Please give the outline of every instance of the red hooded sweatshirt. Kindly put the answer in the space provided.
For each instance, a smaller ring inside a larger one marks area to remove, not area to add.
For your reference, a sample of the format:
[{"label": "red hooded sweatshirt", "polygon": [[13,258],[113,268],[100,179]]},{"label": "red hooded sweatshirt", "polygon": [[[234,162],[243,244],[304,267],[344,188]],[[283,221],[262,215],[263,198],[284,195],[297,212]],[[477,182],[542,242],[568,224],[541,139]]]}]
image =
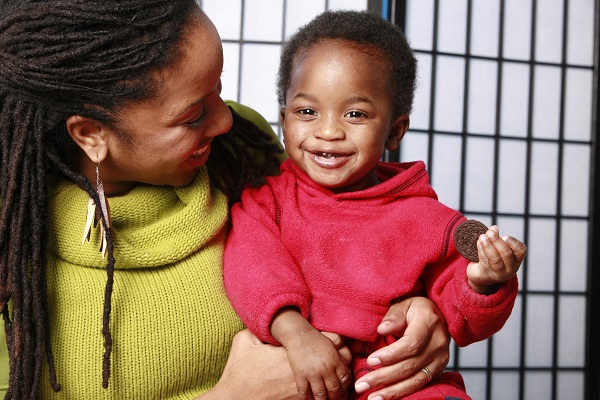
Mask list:
[{"label": "red hooded sweatshirt", "polygon": [[315,183],[290,161],[282,163],[281,176],[268,178],[267,184],[258,188],[245,190],[240,203],[235,204],[232,210],[232,228],[226,244],[224,263],[224,278],[227,294],[234,308],[248,328],[263,341],[277,344],[269,329],[273,316],[284,306],[296,306],[315,328],[370,342],[377,337],[376,328],[394,300],[424,294],[435,303],[445,316],[451,336],[460,347],[488,338],[502,327],[510,315],[518,290],[516,277],[504,283],[496,293],[489,295],[478,294],[469,287],[466,274],[467,260],[458,253],[453,242],[454,229],[465,217],[458,212],[440,203],[432,188],[423,162],[403,163],[380,163],[378,167],[379,184],[361,191],[341,193],[335,193]]}]

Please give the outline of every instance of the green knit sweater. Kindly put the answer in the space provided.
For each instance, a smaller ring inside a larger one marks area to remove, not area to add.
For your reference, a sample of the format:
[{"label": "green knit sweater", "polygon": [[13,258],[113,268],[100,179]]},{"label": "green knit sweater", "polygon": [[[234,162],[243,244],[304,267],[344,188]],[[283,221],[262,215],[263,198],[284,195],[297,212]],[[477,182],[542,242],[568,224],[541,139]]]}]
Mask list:
[{"label": "green knit sweater", "polygon": [[[226,361],[234,334],[244,327],[227,301],[222,282],[222,253],[226,233],[227,203],[225,196],[210,186],[207,170],[204,166],[190,185],[181,188],[138,185],[125,196],[110,198],[116,267],[112,303],[111,326],[113,349],[111,360],[111,376],[108,389],[102,389],[103,338],[101,333],[103,299],[106,282],[105,262],[99,254],[99,229],[92,230],[91,241],[81,244],[87,201],[87,194],[69,181],[62,179],[51,181],[49,192],[51,219],[48,274],[47,273],[52,342],[58,379],[63,389],[55,394],[50,387],[46,365],[40,388],[42,399],[191,399],[212,387],[220,377]],[[253,111],[234,104],[240,113],[265,129],[271,128]],[[0,361],[6,369],[8,362],[5,352]],[[6,389],[7,370],[1,378]]]}]

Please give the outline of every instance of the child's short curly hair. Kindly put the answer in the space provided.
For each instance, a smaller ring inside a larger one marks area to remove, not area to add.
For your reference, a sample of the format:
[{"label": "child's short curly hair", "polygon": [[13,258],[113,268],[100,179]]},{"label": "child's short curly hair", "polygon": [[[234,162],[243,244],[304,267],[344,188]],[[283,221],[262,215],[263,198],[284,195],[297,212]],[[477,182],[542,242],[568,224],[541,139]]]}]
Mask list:
[{"label": "child's short curly hair", "polygon": [[366,11],[326,11],[301,28],[289,38],[282,51],[277,82],[277,93],[280,104],[285,106],[285,95],[290,85],[292,69],[295,57],[301,52],[309,49],[318,42],[331,39],[348,41],[377,49],[384,53],[391,65],[391,78],[390,87],[397,115],[410,114],[412,106],[416,84],[416,74],[417,62],[413,52],[400,28],[377,15]]}]

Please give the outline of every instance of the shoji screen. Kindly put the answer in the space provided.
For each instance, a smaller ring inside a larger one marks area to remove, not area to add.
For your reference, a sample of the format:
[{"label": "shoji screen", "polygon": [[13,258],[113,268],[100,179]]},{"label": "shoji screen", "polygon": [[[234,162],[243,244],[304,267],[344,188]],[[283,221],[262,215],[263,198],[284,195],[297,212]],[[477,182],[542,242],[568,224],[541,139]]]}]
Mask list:
[{"label": "shoji screen", "polygon": [[586,321],[590,181],[592,153],[592,126],[594,71],[595,3],[589,0],[411,0],[405,2],[407,36],[418,53],[420,81],[410,131],[403,141],[399,159],[423,159],[427,161],[433,185],[442,201],[485,223],[499,225],[500,231],[518,236],[528,244],[529,252],[520,274],[520,293],[512,316],[502,331],[489,340],[454,351],[450,366],[462,371],[473,399],[584,399]]}]

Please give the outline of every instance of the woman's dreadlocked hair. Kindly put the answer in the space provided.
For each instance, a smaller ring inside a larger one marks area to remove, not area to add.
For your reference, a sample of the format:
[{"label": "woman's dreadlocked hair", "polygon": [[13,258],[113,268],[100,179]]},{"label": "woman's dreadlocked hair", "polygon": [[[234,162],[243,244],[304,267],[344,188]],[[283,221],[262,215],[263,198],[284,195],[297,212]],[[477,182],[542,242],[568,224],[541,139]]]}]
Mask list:
[{"label": "woman's dreadlocked hair", "polygon": [[[55,371],[50,339],[46,284],[48,229],[46,178],[49,171],[57,171],[83,188],[96,203],[101,204],[98,195],[86,177],[72,168],[70,157],[76,146],[65,129],[66,118],[75,114],[91,117],[108,125],[115,124],[118,107],[156,95],[151,74],[174,63],[177,59],[185,27],[191,15],[200,12],[196,0],[28,0],[14,1],[0,0],[0,308],[4,321],[10,361],[9,389],[6,398],[27,399],[36,397],[45,357],[49,367],[51,384],[54,390],[60,390]],[[274,153],[278,148],[252,124],[234,114],[234,126],[229,134],[219,136],[213,141],[212,170],[218,170],[220,187],[232,201],[237,199],[245,182],[257,183],[263,172],[242,147],[249,145]],[[112,342],[109,327],[114,266],[112,237],[107,229],[108,248],[107,277],[103,316],[103,330],[105,349],[103,369],[103,387],[108,385]],[[7,303],[9,298],[13,304],[10,313]]]}]

